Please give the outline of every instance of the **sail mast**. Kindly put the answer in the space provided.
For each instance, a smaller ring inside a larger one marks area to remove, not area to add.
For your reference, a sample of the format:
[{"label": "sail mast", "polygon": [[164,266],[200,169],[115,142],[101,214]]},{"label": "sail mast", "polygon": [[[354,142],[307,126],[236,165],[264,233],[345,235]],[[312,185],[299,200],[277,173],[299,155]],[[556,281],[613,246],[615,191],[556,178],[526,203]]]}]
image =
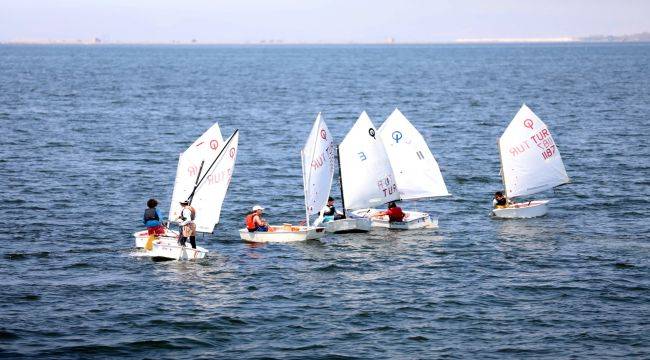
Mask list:
[{"label": "sail mast", "polygon": [[192,199],[197,189],[203,181],[212,168],[221,157],[225,150],[228,146],[231,141],[238,132],[237,128],[226,142],[221,150],[217,156],[200,179],[195,185],[188,199]]},{"label": "sail mast", "polygon": [[503,169],[503,161],[501,153],[500,141],[500,137],[498,140],[497,138],[497,147],[500,159],[500,171],[502,179],[504,194],[504,198],[505,196],[507,202],[508,198],[505,177],[505,173]]},{"label": "sail mast", "polygon": [[337,158],[339,174],[339,178],[340,190],[341,198],[342,210],[344,217],[346,213],[343,188],[342,177],[342,171],[341,167],[340,156],[339,148],[337,145]]},{"label": "sail mast", "polygon": [[304,153],[301,149],[301,163],[303,182],[303,190],[304,198],[306,222],[305,226],[309,226],[309,216],[307,192],[308,181],[305,175]]}]

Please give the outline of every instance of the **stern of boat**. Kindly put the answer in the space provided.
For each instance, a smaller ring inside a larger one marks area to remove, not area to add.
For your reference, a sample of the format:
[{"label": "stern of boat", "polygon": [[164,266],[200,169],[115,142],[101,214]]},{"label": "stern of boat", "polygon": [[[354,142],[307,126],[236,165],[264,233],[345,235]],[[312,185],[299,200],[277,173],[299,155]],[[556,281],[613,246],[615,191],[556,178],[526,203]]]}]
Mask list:
[{"label": "stern of boat", "polygon": [[245,228],[239,230],[240,238],[245,241],[254,242],[289,242],[302,241],[322,238],[325,234],[325,227],[301,226],[295,226],[288,224],[278,226],[270,226],[269,231],[263,232],[250,232]]},{"label": "stern of boat", "polygon": [[507,219],[526,218],[531,218],[543,216],[548,212],[548,205],[549,200],[539,200],[513,204],[505,208],[496,208],[491,211],[494,217]]},{"label": "stern of boat", "polygon": [[153,245],[153,249],[150,252],[152,258],[163,260],[197,260],[205,258],[207,256],[208,250],[202,247],[198,247],[195,249],[189,246],[181,246],[177,244],[171,244],[163,242],[155,241]]}]

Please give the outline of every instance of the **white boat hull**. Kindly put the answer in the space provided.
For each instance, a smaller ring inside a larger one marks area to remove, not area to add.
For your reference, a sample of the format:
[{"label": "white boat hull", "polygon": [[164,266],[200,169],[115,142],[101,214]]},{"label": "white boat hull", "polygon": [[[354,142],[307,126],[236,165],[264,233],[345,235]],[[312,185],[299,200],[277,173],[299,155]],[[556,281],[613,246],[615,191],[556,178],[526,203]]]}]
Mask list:
[{"label": "white boat hull", "polygon": [[[156,240],[164,241],[170,243],[176,244],[178,241],[178,232],[174,231],[170,229],[166,228],[166,230],[164,234],[156,237]],[[143,230],[145,231],[140,231],[133,234],[135,241],[135,248],[143,248],[147,242],[149,236],[147,230]]]},{"label": "white boat hull", "polygon": [[239,230],[240,238],[245,241],[254,242],[259,242],[263,243],[268,242],[292,242],[309,240],[322,238],[325,234],[325,228],[321,227],[305,226],[288,226],[270,226],[269,232],[250,232],[245,228]]},{"label": "white boat hull", "polygon": [[158,240],[153,242],[153,249],[147,253],[155,260],[196,260],[205,258],[207,256],[208,250],[202,247],[198,247],[194,249],[190,246],[181,246],[175,243],[173,244]]},{"label": "white boat hull", "polygon": [[[151,257],[155,260],[192,260],[205,258],[208,252],[207,249],[200,247],[193,249],[187,243],[187,246],[183,247],[178,244],[178,232],[168,229],[167,228],[165,234],[156,237],[154,241],[152,250],[145,250],[146,255]],[[149,236],[146,230],[134,233],[135,242],[136,248],[144,248],[148,240]]]},{"label": "white boat hull", "polygon": [[325,232],[336,233],[351,233],[368,232],[371,230],[372,224],[371,220],[366,218],[347,218],[338,220],[330,221],[322,224],[325,228]]},{"label": "white boat hull", "polygon": [[433,229],[438,228],[438,219],[434,218],[432,219],[428,213],[413,211],[403,211],[406,215],[403,222],[390,222],[387,216],[373,217],[373,215],[384,210],[374,209],[361,209],[353,212],[355,215],[368,218],[372,220],[372,227],[380,227],[392,229],[407,230],[421,229],[424,228]]},{"label": "white boat hull", "polygon": [[549,200],[538,200],[522,203],[518,203],[512,204],[505,208],[496,208],[492,210],[492,214],[496,217],[501,218],[532,218],[541,216],[545,215],[548,211],[548,205]]}]

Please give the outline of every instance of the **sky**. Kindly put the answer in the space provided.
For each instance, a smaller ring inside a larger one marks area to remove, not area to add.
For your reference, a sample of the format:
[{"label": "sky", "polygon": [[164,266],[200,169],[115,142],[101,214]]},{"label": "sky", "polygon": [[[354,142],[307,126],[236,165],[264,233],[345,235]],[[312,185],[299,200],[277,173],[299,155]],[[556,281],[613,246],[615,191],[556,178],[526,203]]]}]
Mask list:
[{"label": "sky", "polygon": [[650,31],[650,0],[551,0],[543,1],[521,0],[477,0],[439,1],[403,0],[399,1],[375,0],[272,0],[184,0],[39,0],[0,0],[0,41],[33,40],[66,40],[98,38],[109,41],[148,42],[188,41],[195,39],[200,42],[257,42],[263,40],[282,40],[286,42],[380,42],[390,37],[399,42],[438,42],[453,41],[460,38],[480,39],[491,38],[542,38],[579,37],[600,34],[622,35]]}]

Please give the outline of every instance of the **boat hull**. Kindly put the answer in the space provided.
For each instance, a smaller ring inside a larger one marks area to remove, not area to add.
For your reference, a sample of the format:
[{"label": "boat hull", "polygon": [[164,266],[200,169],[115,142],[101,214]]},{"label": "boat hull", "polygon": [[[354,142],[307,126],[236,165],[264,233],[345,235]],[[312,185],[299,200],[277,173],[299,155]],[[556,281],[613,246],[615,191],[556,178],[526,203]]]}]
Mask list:
[{"label": "boat hull", "polygon": [[[174,231],[170,229],[166,228],[164,235],[156,236],[156,240],[164,241],[170,243],[176,244],[178,241],[178,232]],[[136,232],[133,234],[135,241],[135,248],[143,248],[147,242],[149,236],[147,230]]]},{"label": "boat hull", "polygon": [[250,232],[245,228],[239,230],[240,237],[243,241],[266,243],[267,242],[276,242],[280,243],[302,241],[322,238],[325,234],[325,228],[321,227],[291,226],[283,225],[285,226],[270,226],[269,232]]},{"label": "boat hull", "polygon": [[357,233],[368,232],[371,230],[372,224],[371,220],[366,218],[347,218],[338,220],[330,221],[322,224],[325,228],[325,232],[336,233]]},{"label": "boat hull", "polygon": [[438,228],[438,218],[432,218],[428,213],[413,211],[403,211],[406,215],[404,221],[398,222],[391,222],[388,220],[388,216],[374,217],[372,216],[383,210],[375,209],[361,209],[353,212],[355,215],[372,219],[372,227],[378,227],[402,230],[410,230],[426,228],[431,229]]},{"label": "boat hull", "polygon": [[549,200],[539,200],[522,203],[516,203],[504,208],[496,208],[491,211],[493,215],[498,218],[514,219],[515,218],[531,218],[543,216],[548,212],[548,205]]},{"label": "boat hull", "polygon": [[148,252],[154,260],[196,260],[205,258],[207,256],[208,250],[197,246],[196,250],[188,246],[181,246],[177,244],[172,244],[162,241],[154,241],[152,250]]}]

